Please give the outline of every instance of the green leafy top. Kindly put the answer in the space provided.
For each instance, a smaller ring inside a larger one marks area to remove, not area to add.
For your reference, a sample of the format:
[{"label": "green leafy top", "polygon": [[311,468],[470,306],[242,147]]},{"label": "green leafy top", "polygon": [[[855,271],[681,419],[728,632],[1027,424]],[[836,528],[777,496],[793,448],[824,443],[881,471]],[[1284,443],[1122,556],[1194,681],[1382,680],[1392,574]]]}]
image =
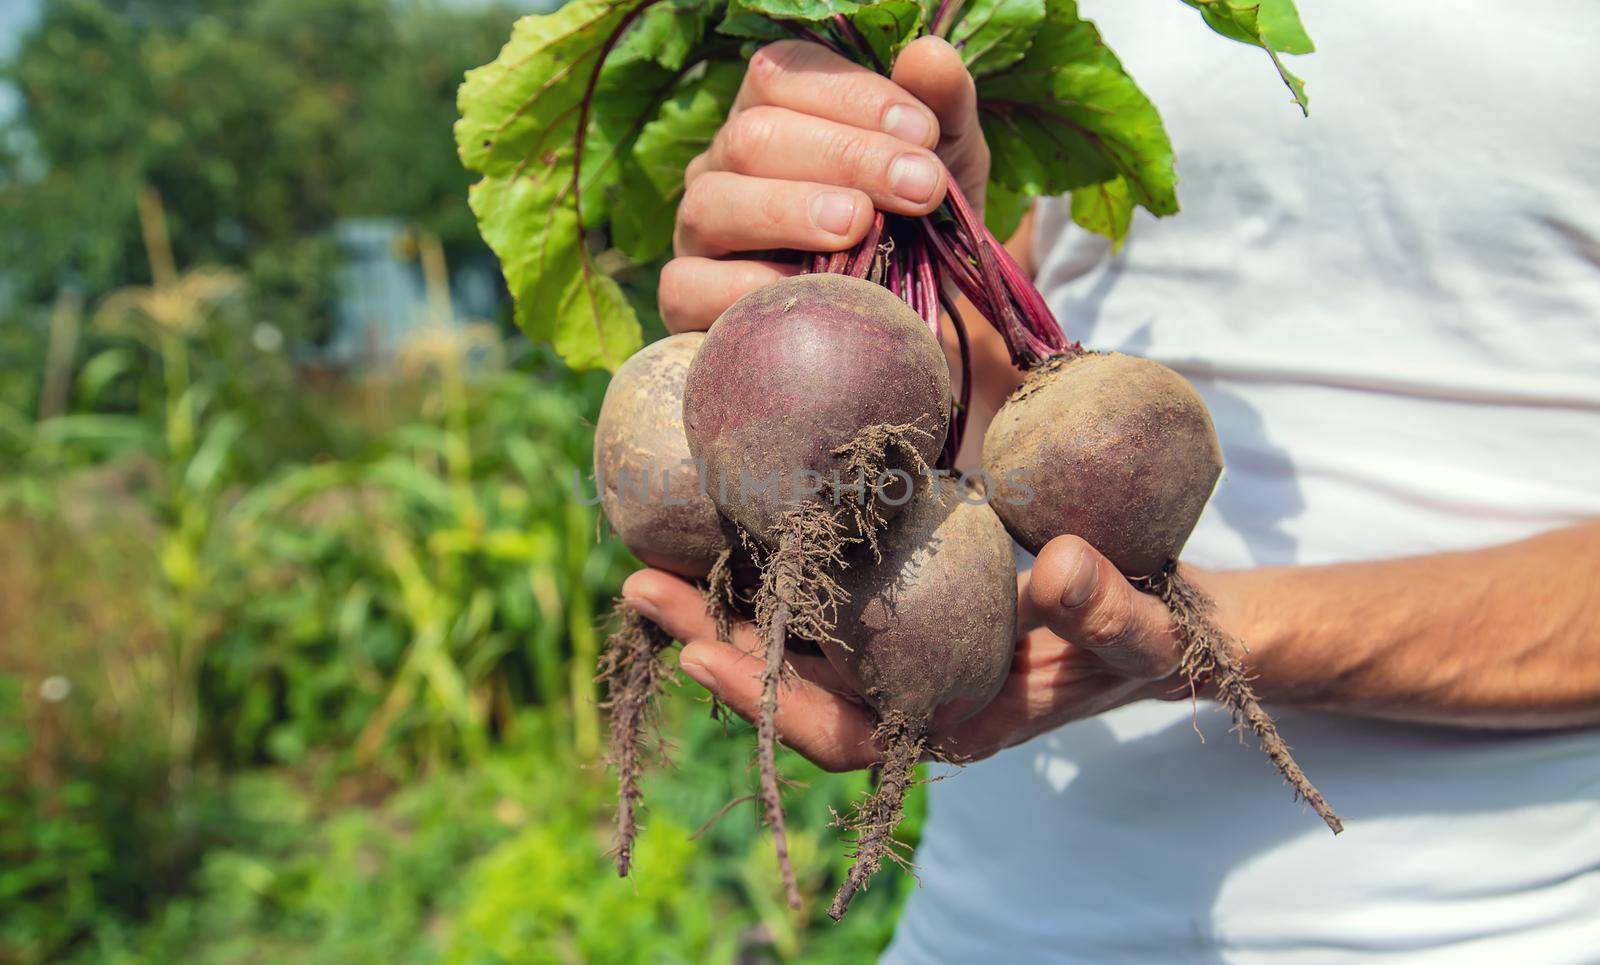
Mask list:
[{"label": "green leafy top", "polygon": [[[572,0],[553,14],[523,17],[495,61],[469,72],[458,96],[457,141],[463,164],[482,175],[470,198],[484,238],[499,256],[521,327],[534,339],[551,342],[573,368],[616,367],[642,343],[639,321],[614,273],[632,266],[649,266],[668,255],[674,214],[688,162],[708,145],[737,94],[745,60],[760,41],[809,34],[858,36],[858,60],[886,73],[904,46],[922,33],[939,32],[957,47],[978,82],[981,120],[995,156],[985,216],[991,231],[1004,238],[1038,195],[1070,193],[1076,222],[1120,243],[1138,206],[1160,217],[1178,210],[1172,148],[1158,113],[1072,0],[676,0]],[[1312,51],[1291,0],[1186,0],[1216,33],[1264,49],[1304,110],[1304,85],[1283,67],[1279,54]]]},{"label": "green leafy top", "polygon": [[1208,25],[1219,34],[1234,40],[1259,47],[1266,52],[1303,113],[1309,113],[1309,102],[1303,81],[1286,68],[1279,54],[1308,54],[1314,52],[1314,46],[1300,21],[1293,0],[1183,0],[1190,6],[1199,10]]}]

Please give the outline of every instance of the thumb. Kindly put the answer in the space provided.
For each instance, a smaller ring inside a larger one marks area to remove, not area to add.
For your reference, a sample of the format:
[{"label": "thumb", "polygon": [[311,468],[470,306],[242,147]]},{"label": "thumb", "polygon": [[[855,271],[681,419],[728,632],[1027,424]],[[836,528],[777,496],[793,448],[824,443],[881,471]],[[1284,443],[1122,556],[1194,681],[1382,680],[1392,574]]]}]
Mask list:
[{"label": "thumb", "polygon": [[958,181],[971,202],[978,210],[982,210],[984,189],[989,173],[990,155],[978,118],[975,84],[958,51],[941,37],[924,36],[907,45],[897,58],[890,77],[893,81],[925,104],[938,118],[941,137],[936,151]]},{"label": "thumb", "polygon": [[1158,599],[1136,590],[1106,558],[1078,536],[1060,536],[1050,542],[1038,554],[1026,591],[1025,605],[1031,612],[1029,618],[1073,645],[1095,654],[1110,668],[1133,678],[1154,680],[1169,676],[1177,670],[1180,650],[1167,609]]}]

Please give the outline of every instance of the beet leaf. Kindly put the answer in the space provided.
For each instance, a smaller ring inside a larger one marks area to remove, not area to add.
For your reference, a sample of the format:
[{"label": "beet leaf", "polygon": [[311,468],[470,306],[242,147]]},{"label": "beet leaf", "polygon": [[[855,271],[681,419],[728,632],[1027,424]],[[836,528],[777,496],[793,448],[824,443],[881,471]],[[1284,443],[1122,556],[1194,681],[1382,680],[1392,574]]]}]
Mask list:
[{"label": "beet leaf", "polygon": [[1199,10],[1207,23],[1214,31],[1233,40],[1259,47],[1267,53],[1279,75],[1303,113],[1309,114],[1309,103],[1304,82],[1286,68],[1279,54],[1308,54],[1314,52],[1314,45],[1305,30],[1292,0],[1183,0],[1186,4]]},{"label": "beet leaf", "polygon": [[[535,341],[549,342],[573,368],[615,367],[640,346],[642,335],[637,315],[610,271],[634,266],[648,271],[668,255],[685,166],[709,144],[737,94],[744,62],[760,43],[791,36],[815,40],[870,68],[887,73],[904,46],[917,36],[936,31],[956,45],[978,82],[980,115],[994,158],[985,211],[954,218],[949,202],[932,217],[942,228],[892,231],[916,242],[917,258],[892,266],[897,282],[927,312],[936,311],[940,277],[967,283],[1018,337],[1036,338],[1054,323],[1025,280],[989,255],[994,237],[1008,237],[1036,196],[1071,192],[1075,221],[1118,242],[1129,232],[1135,207],[1160,217],[1177,211],[1173,151],[1159,114],[1072,0],[571,0],[555,13],[521,18],[495,61],[469,72],[458,96],[457,140],[463,164],[482,175],[469,199],[484,238],[499,257],[521,328]],[[1267,50],[1304,108],[1304,86],[1283,68],[1278,54],[1310,52],[1311,46],[1291,0],[1185,0],[1221,35]],[[859,267],[873,264],[871,251],[852,256]],[[941,273],[919,281],[937,259]],[[845,254],[818,263],[852,262]]]}]

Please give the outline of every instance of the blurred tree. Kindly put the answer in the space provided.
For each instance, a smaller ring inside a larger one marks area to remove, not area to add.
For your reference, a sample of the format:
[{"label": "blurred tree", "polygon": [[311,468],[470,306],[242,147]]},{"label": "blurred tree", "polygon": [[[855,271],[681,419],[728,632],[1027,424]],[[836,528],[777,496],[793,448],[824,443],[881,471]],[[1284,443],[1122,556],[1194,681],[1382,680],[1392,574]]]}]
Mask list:
[{"label": "blurred tree", "polygon": [[149,281],[133,202],[139,184],[151,184],[165,200],[179,263],[226,265],[246,272],[252,319],[271,322],[295,341],[325,336],[333,314],[333,283],[340,256],[330,229],[340,217],[378,215],[418,223],[441,238],[453,260],[484,255],[464,199],[469,177],[456,161],[451,134],[455,89],[464,70],[492,58],[515,15],[503,7],[378,0],[46,0],[39,20],[0,71],[20,92],[21,107],[0,132],[0,262],[13,306],[49,305],[63,286],[73,286],[90,303],[112,289]]}]

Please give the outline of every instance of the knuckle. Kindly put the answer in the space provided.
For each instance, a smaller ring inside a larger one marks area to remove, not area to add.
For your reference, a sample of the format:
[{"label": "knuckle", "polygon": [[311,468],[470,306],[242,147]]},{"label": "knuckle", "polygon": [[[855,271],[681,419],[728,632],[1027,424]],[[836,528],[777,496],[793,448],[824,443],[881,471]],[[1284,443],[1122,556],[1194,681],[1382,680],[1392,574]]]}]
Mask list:
[{"label": "knuckle", "polygon": [[823,150],[823,156],[828,164],[839,173],[840,183],[854,185],[865,183],[874,158],[874,151],[864,138],[851,134],[838,134],[831,137]]},{"label": "knuckle", "polygon": [[778,238],[791,220],[792,206],[789,200],[779,191],[765,191],[760,195],[758,216],[765,237]]},{"label": "knuckle", "polygon": [[771,110],[758,107],[742,111],[725,125],[720,134],[722,153],[730,168],[736,171],[746,172],[760,161],[774,138],[777,121],[775,114]]},{"label": "knuckle", "polygon": [[706,202],[706,188],[709,178],[700,178],[686,185],[678,208],[677,219],[679,228],[697,231],[704,226],[708,210]]},{"label": "knuckle", "polygon": [[773,87],[794,65],[798,57],[803,56],[804,44],[793,40],[782,40],[761,47],[752,55],[747,67],[746,83],[759,100],[760,96],[771,91]]},{"label": "knuckle", "polygon": [[689,314],[689,306],[685,297],[688,289],[686,274],[688,266],[682,259],[674,259],[663,265],[657,294],[658,308],[666,325],[676,331],[684,325]]},{"label": "knuckle", "polygon": [[1117,648],[1128,643],[1133,633],[1134,624],[1133,602],[1129,592],[1118,586],[1116,591],[1103,594],[1085,620],[1083,627],[1085,644],[1093,648]]},{"label": "knuckle", "polygon": [[686,188],[706,172],[710,162],[708,152],[703,152],[693,157],[685,168],[684,177],[684,183]]}]

